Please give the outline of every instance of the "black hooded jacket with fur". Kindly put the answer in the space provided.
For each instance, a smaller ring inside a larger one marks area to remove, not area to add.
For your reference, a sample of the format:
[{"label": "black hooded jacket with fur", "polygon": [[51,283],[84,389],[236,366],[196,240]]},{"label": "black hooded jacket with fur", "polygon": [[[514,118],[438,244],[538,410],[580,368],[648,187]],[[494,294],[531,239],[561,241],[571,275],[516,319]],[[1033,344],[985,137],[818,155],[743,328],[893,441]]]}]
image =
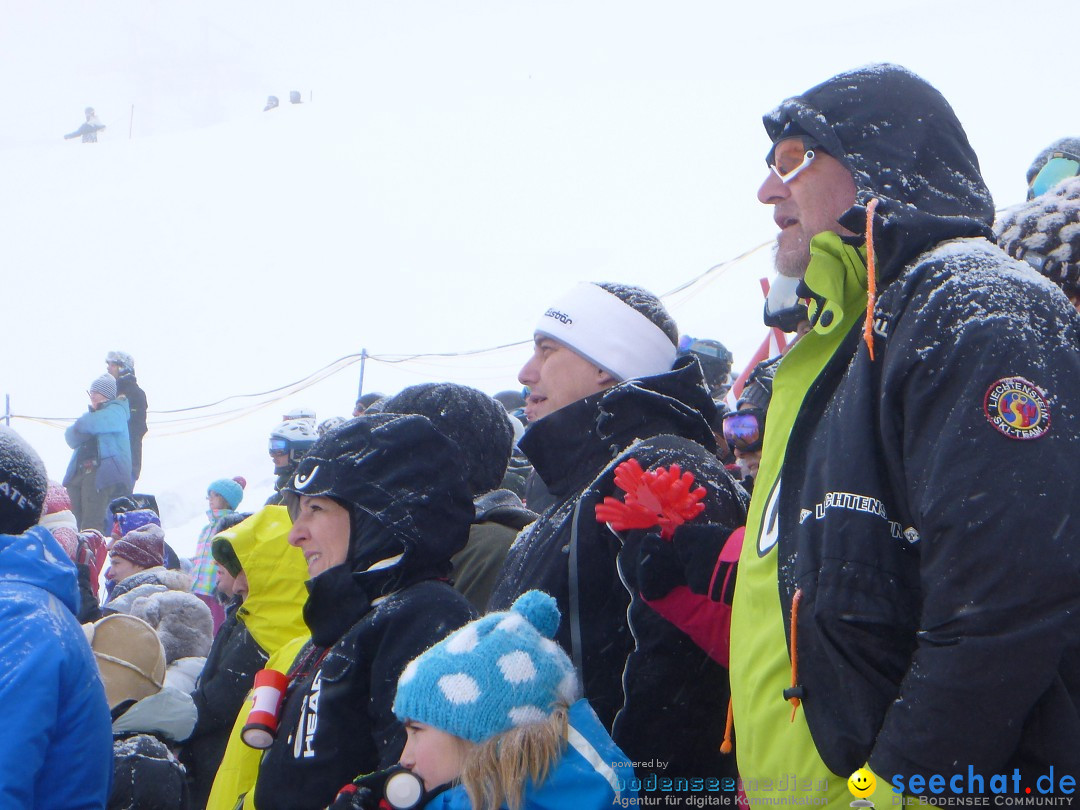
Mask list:
[{"label": "black hooded jacket with fur", "polygon": [[331,496],[351,510],[350,559],[310,580],[304,615],[313,637],[294,662],[277,737],[261,762],[254,796],[259,810],[323,808],[332,802],[338,790],[355,777],[396,764],[405,742],[405,731],[391,709],[399,675],[409,661],[475,616],[468,602],[444,581],[450,570],[450,557],[464,546],[473,516],[472,498],[456,464],[455,447],[423,417],[379,414],[351,420],[320,439],[305,456],[286,490],[295,494]]},{"label": "black hooded jacket with fur", "polygon": [[[839,222],[863,235],[868,200],[879,199],[873,232],[879,289],[874,315],[873,361],[857,324],[812,385],[793,426],[779,485],[779,590],[785,618],[798,589],[798,681],[804,691],[802,708],[820,756],[833,773],[846,775],[867,762],[880,777],[976,772],[989,775],[1020,769],[1026,785],[1051,768],[1080,776],[1080,527],[1075,514],[1080,492],[1080,318],[1056,288],[988,242],[994,208],[963,130],[945,99],[924,81],[900,68],[882,64],[843,74],[785,103],[764,120],[772,139],[801,134],[849,167],[857,187],[856,204]],[[1034,391],[1013,427],[992,420],[1010,408],[993,393],[1003,386]]]}]

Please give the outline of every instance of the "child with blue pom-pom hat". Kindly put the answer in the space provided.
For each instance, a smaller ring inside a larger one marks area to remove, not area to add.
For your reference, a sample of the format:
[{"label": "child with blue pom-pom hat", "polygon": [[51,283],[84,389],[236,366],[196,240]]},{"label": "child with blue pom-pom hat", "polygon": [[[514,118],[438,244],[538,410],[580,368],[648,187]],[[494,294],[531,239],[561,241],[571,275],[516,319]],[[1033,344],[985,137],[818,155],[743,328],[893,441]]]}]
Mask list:
[{"label": "child with blue pom-pom hat", "polygon": [[[520,596],[508,611],[492,613],[469,623],[413,660],[400,676],[393,710],[405,724],[409,737],[399,763],[421,779],[429,796],[447,783],[453,786],[429,799],[427,807],[487,810],[544,807],[606,808],[636,795],[632,766],[612,740],[580,693],[577,675],[566,653],[552,640],[561,619],[554,598],[535,589]],[[515,757],[500,756],[500,750],[519,752]]]}]

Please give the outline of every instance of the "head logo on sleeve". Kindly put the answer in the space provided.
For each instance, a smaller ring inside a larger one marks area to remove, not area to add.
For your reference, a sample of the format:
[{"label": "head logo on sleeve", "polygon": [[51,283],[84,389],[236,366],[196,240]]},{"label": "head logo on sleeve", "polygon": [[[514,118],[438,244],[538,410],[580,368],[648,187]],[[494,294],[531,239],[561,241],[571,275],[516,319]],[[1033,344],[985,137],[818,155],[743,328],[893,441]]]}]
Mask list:
[{"label": "head logo on sleeve", "polygon": [[1047,433],[1050,426],[1050,409],[1045,393],[1033,383],[1021,377],[1010,377],[997,380],[988,388],[984,402],[984,412],[992,426],[1007,437],[1023,440],[1037,439]]}]

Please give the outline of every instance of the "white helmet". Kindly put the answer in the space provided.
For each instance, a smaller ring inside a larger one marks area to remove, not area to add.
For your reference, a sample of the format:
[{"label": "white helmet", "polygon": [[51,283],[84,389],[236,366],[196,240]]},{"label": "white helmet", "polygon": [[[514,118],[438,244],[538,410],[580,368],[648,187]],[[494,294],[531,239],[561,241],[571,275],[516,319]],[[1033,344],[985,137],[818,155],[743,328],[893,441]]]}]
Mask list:
[{"label": "white helmet", "polygon": [[[315,442],[318,438],[314,425],[307,419],[290,419],[281,423],[271,432],[269,442],[269,451],[271,455],[288,452],[288,465],[296,464]],[[287,467],[277,467],[282,473]]]},{"label": "white helmet", "polygon": [[314,424],[316,418],[316,414],[314,410],[309,408],[299,407],[300,408],[295,408],[283,415],[282,419],[285,421],[304,419],[310,420]]}]

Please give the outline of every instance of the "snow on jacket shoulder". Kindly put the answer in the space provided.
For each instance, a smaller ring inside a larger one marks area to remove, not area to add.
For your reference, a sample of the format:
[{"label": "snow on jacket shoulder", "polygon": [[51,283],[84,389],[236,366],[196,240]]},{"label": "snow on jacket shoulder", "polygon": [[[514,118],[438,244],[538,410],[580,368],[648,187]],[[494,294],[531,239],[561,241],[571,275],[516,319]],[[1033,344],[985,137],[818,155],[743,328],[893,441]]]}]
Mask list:
[{"label": "snow on jacket shoulder", "polygon": [[1068,404],[1080,400],[1080,317],[1049,282],[981,238],[948,241],[916,259],[881,295],[877,308],[877,361],[871,362],[863,344],[827,397],[811,395],[804,409],[821,413],[798,432],[827,439],[803,442],[787,464],[807,472],[781,495],[781,520],[797,527],[788,544],[780,537],[782,599],[801,589],[798,638],[801,681],[806,687],[805,713],[821,755],[835,773],[849,772],[867,760],[881,774],[945,773],[954,761],[986,774],[1016,767],[1036,777],[1049,767],[1078,772],[1080,677],[1074,663],[1080,654],[1080,571],[1075,563],[1080,537],[1072,506],[1080,500],[1080,414]]},{"label": "snow on jacket shoulder", "polygon": [[4,706],[8,733],[0,735],[0,806],[77,810],[102,808],[108,795],[112,772],[110,719],[104,691],[91,650],[75,618],[79,600],[75,568],[53,536],[43,527],[33,527],[23,535],[0,535],[0,681],[0,705]]}]

